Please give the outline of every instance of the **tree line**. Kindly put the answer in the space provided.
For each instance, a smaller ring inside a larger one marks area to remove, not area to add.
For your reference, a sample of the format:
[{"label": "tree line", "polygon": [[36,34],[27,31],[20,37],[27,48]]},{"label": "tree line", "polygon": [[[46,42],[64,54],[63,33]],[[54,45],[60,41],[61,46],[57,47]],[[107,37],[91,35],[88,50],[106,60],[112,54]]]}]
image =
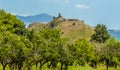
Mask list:
[{"label": "tree line", "polygon": [[97,68],[98,64],[102,63],[102,64],[106,65],[107,70],[110,66],[111,66],[115,67],[116,69],[119,64],[120,60],[120,41],[117,40],[111,37],[110,36],[105,25],[101,24],[98,24],[95,28],[95,33],[91,36],[91,40],[89,41],[85,39],[79,39],[73,42],[69,42],[68,39],[64,38],[61,38],[61,33],[59,30],[50,28],[48,29],[42,29],[37,31],[33,30],[29,30],[26,28],[25,27],[24,23],[17,19],[16,16],[13,15],[4,11],[5,10],[0,10],[0,62],[2,66],[3,70],[6,70],[6,66],[8,66],[10,70],[26,70],[24,69],[31,70],[32,65],[36,65],[36,68],[39,67],[39,70],[42,70],[44,65],[46,65],[48,69],[50,68],[61,70],[68,70],[68,66],[77,65],[85,66],[85,64],[87,64],[94,68]]}]

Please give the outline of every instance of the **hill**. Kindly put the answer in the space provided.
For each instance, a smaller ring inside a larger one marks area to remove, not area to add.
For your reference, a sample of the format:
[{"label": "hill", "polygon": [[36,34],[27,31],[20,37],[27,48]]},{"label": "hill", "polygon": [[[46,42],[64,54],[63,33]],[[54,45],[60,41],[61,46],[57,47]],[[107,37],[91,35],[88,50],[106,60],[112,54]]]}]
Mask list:
[{"label": "hill", "polygon": [[31,24],[28,26],[28,29],[34,29],[38,31],[38,30],[43,29],[44,29],[46,25],[42,23],[39,22],[35,22]]},{"label": "hill", "polygon": [[53,18],[54,17],[45,13],[40,14],[31,16],[22,16],[16,15],[16,17],[22,21],[27,25],[32,23],[35,22],[48,22],[52,20]]},{"label": "hill", "polygon": [[61,37],[69,39],[69,41],[73,41],[77,39],[84,38],[88,40],[90,40],[91,36],[94,32],[93,28],[85,24],[83,20],[73,19],[69,19],[62,17],[55,17],[52,21],[46,24],[36,23],[38,24],[34,23],[32,24],[27,28],[31,28],[39,30],[37,29],[40,28],[38,29],[45,28],[53,28],[57,29],[61,31]]}]

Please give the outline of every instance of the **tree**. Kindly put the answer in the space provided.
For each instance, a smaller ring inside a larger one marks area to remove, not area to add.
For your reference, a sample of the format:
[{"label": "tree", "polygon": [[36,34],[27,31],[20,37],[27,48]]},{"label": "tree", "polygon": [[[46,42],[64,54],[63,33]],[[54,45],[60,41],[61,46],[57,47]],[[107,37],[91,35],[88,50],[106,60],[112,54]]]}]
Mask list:
[{"label": "tree", "polygon": [[105,25],[101,24],[97,24],[97,26],[95,28],[95,34],[93,34],[91,40],[96,42],[103,43],[108,39],[110,38],[110,36]]},{"label": "tree", "polygon": [[74,61],[74,56],[72,55],[73,51],[72,53],[73,47],[72,49],[73,45],[68,43],[66,39],[60,39],[59,42],[58,47],[58,51],[60,58],[59,56],[59,61],[61,65],[60,70],[68,70],[68,66],[73,65]]},{"label": "tree", "polygon": [[9,32],[8,32],[6,33],[1,34],[0,43],[0,61],[3,67],[3,70],[5,70],[5,67],[9,64],[10,65],[15,64],[18,68],[18,70],[22,70],[21,69],[23,65],[24,60],[25,62],[25,56],[26,58],[25,53],[27,53],[27,51],[29,47],[27,46],[28,45],[23,42],[28,41],[24,36],[24,38],[20,36],[16,35],[18,34],[13,34]]},{"label": "tree", "polygon": [[33,30],[29,31],[27,36],[30,41],[31,41],[33,46],[31,50],[28,54],[29,59],[28,57],[26,61],[30,70],[30,66],[32,66],[34,64],[39,62],[40,64],[40,70],[42,70],[42,68],[47,62],[48,64],[49,69],[51,66],[54,67],[56,66],[59,58],[59,54],[58,54],[60,46],[61,48],[61,44],[60,40],[61,42],[60,34],[59,30],[53,29],[44,29],[39,31],[35,31]]},{"label": "tree", "polygon": [[87,62],[87,64],[94,55],[94,48],[93,47],[87,40],[83,39],[78,39],[80,40],[75,41],[74,50],[73,48],[74,52],[73,50],[74,55],[78,61],[78,64],[83,65],[85,65],[85,62]]},{"label": "tree", "polygon": [[116,69],[118,64],[119,64],[119,60],[120,54],[119,55],[120,51],[120,42],[114,39],[115,38],[110,38],[110,39],[106,41],[105,45],[101,50],[101,52],[103,52],[102,56],[104,57],[102,57],[106,63],[106,68],[108,69],[109,66],[114,66]]},{"label": "tree", "polygon": [[[36,65],[36,69],[38,64],[38,63],[43,61],[44,57],[43,56],[44,53],[42,53],[43,48],[46,47],[44,41],[45,41],[44,37],[42,37],[41,33],[42,35],[42,33],[38,31],[39,32],[32,30],[30,30],[27,35],[28,38],[32,44],[33,47],[30,49],[29,53],[27,53],[27,57],[28,57],[26,60],[26,65],[27,63],[28,70],[30,70],[32,65]],[[42,67],[44,65],[43,63]],[[44,50],[45,50],[45,49],[44,48]],[[42,69],[42,68],[41,67],[41,69]]]},{"label": "tree", "polygon": [[9,59],[10,55],[10,44],[8,42],[8,36],[4,34],[3,33],[0,37],[1,37],[0,40],[0,61],[2,65],[3,69],[4,70],[5,70],[5,69],[8,63],[9,64],[11,62],[10,57]]},{"label": "tree", "polygon": [[0,37],[1,35],[0,42],[0,53],[1,51],[0,58],[1,56],[0,61],[3,67],[3,70],[5,70],[6,66],[6,65],[10,64],[9,65],[13,64],[13,63],[17,65],[19,69],[20,70],[22,66],[21,65],[23,64],[24,58],[25,57],[24,54],[26,47],[26,46],[21,39],[24,38],[22,39],[27,39],[22,35],[25,35],[26,29],[24,24],[22,23],[24,22],[22,22],[16,18],[17,17],[13,15],[4,11],[5,10],[0,10]]},{"label": "tree", "polygon": [[16,18],[17,17],[13,15],[4,11],[5,10],[0,10],[0,31],[5,32],[10,31],[8,32],[19,34],[24,34],[25,26],[23,23],[24,22],[22,22]]},{"label": "tree", "polygon": [[59,13],[58,18],[59,18],[63,17],[61,15],[61,13]]},{"label": "tree", "polygon": [[60,31],[55,29],[47,29],[40,31],[40,33],[44,39],[45,40],[41,42],[43,42],[41,48],[40,46],[41,50],[41,54],[43,58],[40,60],[40,70],[44,64],[50,61],[50,62],[57,61],[57,60],[59,56],[58,55],[58,51],[59,43],[58,43],[60,39]]}]

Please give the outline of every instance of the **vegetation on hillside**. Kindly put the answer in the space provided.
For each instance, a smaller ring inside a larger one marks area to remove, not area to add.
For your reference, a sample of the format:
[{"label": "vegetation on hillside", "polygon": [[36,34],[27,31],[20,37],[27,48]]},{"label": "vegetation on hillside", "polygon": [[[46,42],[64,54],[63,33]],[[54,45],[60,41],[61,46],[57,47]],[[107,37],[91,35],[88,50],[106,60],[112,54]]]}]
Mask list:
[{"label": "vegetation on hillside", "polygon": [[91,38],[91,36],[94,32],[94,29],[91,27],[85,24],[83,20],[73,19],[69,19],[65,18],[62,16],[61,15],[60,13],[58,16],[59,17],[54,17],[52,21],[47,24],[45,24],[37,23],[37,26],[36,23],[34,23],[30,25],[31,26],[27,28],[32,28],[36,30],[40,29],[51,28],[55,29],[60,30],[61,34],[62,39],[63,38],[65,38],[69,39],[70,42],[74,42],[76,40],[84,38],[88,40],[92,39]]},{"label": "vegetation on hillside", "polygon": [[[2,10],[0,10],[0,57],[0,61],[2,68],[2,70],[6,70],[6,68],[12,70],[32,70],[32,66],[35,66],[36,70],[37,70],[39,66],[39,70],[44,70],[44,66],[46,69],[53,70],[67,70],[73,67],[74,66],[73,70],[74,69],[76,70],[76,66],[78,68],[82,66],[86,66],[87,65],[90,69],[89,65],[90,66],[96,69],[97,67],[98,69],[100,65],[106,66],[106,69],[109,69],[109,67],[114,67],[116,70],[120,63],[120,41],[118,41],[113,38],[109,38],[109,35],[105,26],[105,25],[101,25],[99,24],[95,27],[95,31],[90,27],[86,25],[81,21],[74,19],[64,19],[62,16],[56,17],[49,24],[43,25],[36,23],[32,24],[38,27],[37,28],[37,29],[30,26],[28,27],[30,28],[25,28],[24,24],[14,16]],[[53,22],[57,23],[57,25],[50,27]],[[41,27],[39,30],[39,26],[43,26],[45,27]],[[102,29],[100,26],[104,26]],[[100,49],[95,49],[98,48]]]}]

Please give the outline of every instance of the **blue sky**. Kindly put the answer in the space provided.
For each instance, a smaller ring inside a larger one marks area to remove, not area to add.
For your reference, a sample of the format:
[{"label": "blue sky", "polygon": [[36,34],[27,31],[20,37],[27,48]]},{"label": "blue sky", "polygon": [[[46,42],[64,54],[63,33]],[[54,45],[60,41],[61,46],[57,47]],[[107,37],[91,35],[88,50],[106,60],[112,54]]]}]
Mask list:
[{"label": "blue sky", "polygon": [[8,12],[19,15],[34,15],[42,13],[46,13],[54,16],[57,16],[59,12],[65,17],[68,18],[74,18],[82,20],[84,20],[86,24],[93,26],[96,26],[96,24],[105,24],[108,28],[109,29],[120,29],[120,0],[0,0],[0,9],[3,9],[7,11]]}]

